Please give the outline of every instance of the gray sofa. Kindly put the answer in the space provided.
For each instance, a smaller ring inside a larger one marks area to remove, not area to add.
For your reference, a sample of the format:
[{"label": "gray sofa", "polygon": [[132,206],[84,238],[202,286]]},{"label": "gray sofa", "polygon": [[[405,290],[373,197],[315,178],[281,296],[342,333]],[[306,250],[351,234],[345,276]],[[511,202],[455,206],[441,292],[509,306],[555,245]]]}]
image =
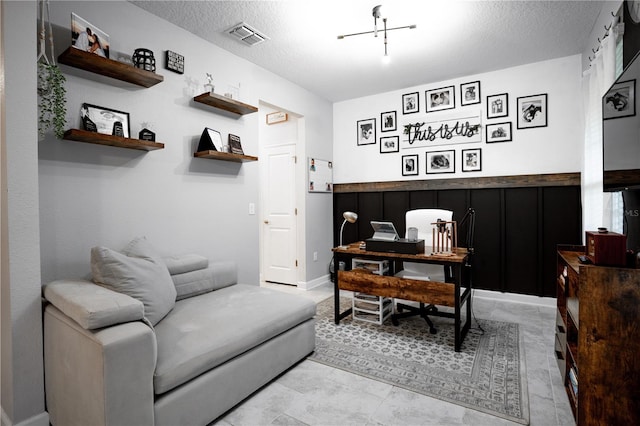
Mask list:
[{"label": "gray sofa", "polygon": [[[206,425],[312,352],[315,346],[315,303],[304,298],[257,286],[237,283],[237,272],[234,262],[208,263],[203,257],[192,255],[158,260],[157,256],[145,258],[125,251],[124,263],[135,261],[147,268],[149,261],[160,272],[165,268],[173,286],[175,297],[167,313],[163,315],[143,297],[133,297],[119,287],[114,292],[108,274],[118,277],[115,287],[128,280],[138,286],[140,269],[122,279],[122,270],[113,272],[113,266],[92,251],[93,280],[58,280],[44,286],[43,293],[46,300],[44,315],[44,342],[46,397],[47,408],[52,425]],[[152,286],[152,298],[163,292]]]}]

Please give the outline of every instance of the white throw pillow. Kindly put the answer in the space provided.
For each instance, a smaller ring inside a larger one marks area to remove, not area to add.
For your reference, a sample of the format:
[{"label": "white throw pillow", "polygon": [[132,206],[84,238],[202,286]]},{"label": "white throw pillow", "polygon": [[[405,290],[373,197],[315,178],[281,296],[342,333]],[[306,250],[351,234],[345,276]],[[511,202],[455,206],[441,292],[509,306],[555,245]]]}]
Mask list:
[{"label": "white throw pillow", "polygon": [[91,267],[94,281],[108,288],[128,295],[142,302],[144,306],[145,317],[154,325],[167,315],[175,305],[176,295],[176,290],[166,265],[149,244],[145,238],[135,238],[121,253],[105,247],[95,247],[91,249]]}]

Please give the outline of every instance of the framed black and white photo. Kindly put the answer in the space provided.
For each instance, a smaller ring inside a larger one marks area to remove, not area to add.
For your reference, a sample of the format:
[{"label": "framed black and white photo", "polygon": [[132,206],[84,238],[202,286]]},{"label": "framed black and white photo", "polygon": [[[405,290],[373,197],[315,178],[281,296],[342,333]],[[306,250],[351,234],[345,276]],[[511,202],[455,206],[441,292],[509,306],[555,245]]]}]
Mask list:
[{"label": "framed black and white photo", "polygon": [[72,46],[83,51],[95,54],[104,57],[109,58],[110,45],[108,33],[107,34],[76,14],[72,12],[71,18]]},{"label": "framed black and white photo", "polygon": [[519,97],[517,99],[517,129],[523,129],[534,128],[547,126],[547,94],[540,94],[531,96]]},{"label": "framed black and white photo", "polygon": [[486,143],[505,142],[512,141],[512,122],[503,122],[505,123],[486,124]]},{"label": "framed black and white photo", "polygon": [[462,150],[462,172],[466,172],[481,171],[481,151],[480,147],[475,149],[470,149]]},{"label": "framed black and white photo", "polygon": [[448,150],[444,151],[430,151],[426,152],[426,174],[455,173],[455,150]]},{"label": "framed black and white photo", "polygon": [[402,176],[413,176],[418,175],[418,154],[413,154],[411,155],[402,155]]},{"label": "framed black and white photo", "polygon": [[403,114],[410,114],[419,112],[419,92],[412,92],[414,93],[404,94],[402,97]]},{"label": "framed black and white photo", "polygon": [[487,96],[487,119],[506,117],[508,116],[508,93],[499,94]]},{"label": "framed black and white photo", "polygon": [[381,131],[384,132],[393,131],[397,130],[397,118],[396,111],[391,111],[387,112],[381,113]]},{"label": "framed black and white photo", "polygon": [[375,117],[370,119],[362,120],[357,121],[357,145],[367,145],[376,143],[376,132]]},{"label": "framed black and white photo", "polygon": [[635,116],[635,79],[614,84],[603,99],[603,119],[611,119],[631,116]]},{"label": "framed black and white photo", "polygon": [[425,91],[426,105],[426,113],[433,112],[455,108],[455,93],[454,86],[449,86],[441,88],[429,90]]},{"label": "framed black and white photo", "polygon": [[461,99],[461,106],[463,106],[475,104],[479,104],[481,101],[480,85],[480,81],[476,81],[474,82],[466,83],[460,85]]},{"label": "framed black and white photo", "polygon": [[399,152],[399,136],[386,136],[380,138],[380,153],[384,153]]},{"label": "framed black and white photo", "polygon": [[81,107],[81,122],[84,130],[105,134],[119,136],[129,138],[130,136],[129,113],[99,106],[83,103]]}]

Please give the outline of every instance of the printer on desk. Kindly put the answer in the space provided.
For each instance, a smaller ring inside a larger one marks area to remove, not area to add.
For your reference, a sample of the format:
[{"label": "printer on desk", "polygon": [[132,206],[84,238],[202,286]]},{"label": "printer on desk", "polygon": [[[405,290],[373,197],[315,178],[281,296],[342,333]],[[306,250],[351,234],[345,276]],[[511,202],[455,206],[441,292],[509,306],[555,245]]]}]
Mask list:
[{"label": "printer on desk", "polygon": [[378,221],[371,221],[371,225],[374,230],[374,235],[366,241],[366,251],[385,252],[393,252],[405,254],[422,254],[425,250],[425,240],[400,238],[392,222]]}]

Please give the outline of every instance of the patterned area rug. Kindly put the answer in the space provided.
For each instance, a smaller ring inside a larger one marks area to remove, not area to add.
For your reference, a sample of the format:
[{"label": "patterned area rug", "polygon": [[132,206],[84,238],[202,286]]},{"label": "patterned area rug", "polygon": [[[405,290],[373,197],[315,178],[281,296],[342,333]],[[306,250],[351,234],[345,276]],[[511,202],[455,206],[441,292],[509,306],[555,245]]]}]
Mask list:
[{"label": "patterned area rug", "polygon": [[[467,334],[459,352],[454,352],[454,334],[453,319],[431,317],[438,331],[435,335],[430,334],[427,324],[419,316],[399,320],[399,326],[392,326],[390,318],[382,325],[372,324],[347,317],[335,326],[333,319],[333,297],[318,304],[316,320],[316,349],[309,359],[412,391],[523,424],[529,424],[529,409],[523,347],[517,324],[485,320],[480,320],[485,334],[473,327]],[[343,310],[350,306],[350,299],[342,297]]]}]

